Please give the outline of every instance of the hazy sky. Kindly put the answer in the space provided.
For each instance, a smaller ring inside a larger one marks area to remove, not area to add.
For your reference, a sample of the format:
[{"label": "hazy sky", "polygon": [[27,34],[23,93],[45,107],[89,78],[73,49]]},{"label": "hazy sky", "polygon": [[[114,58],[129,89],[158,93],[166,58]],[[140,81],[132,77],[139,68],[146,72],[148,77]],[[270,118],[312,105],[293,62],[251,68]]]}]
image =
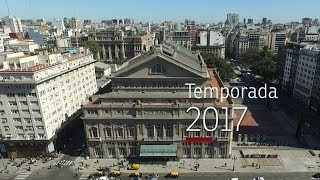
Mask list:
[{"label": "hazy sky", "polygon": [[[139,21],[162,22],[163,20],[182,21],[185,19],[191,19],[201,23],[206,22],[210,23],[222,21],[225,21],[227,13],[236,13],[240,14],[240,21],[242,22],[244,18],[253,18],[255,22],[260,22],[264,16],[270,19],[275,23],[280,22],[301,21],[302,17],[320,18],[320,0],[7,0],[10,11],[10,15],[22,18],[43,18],[47,20],[51,20],[55,18],[63,19],[63,17],[76,17],[80,19],[90,19],[94,21],[100,21],[103,19],[122,18],[126,17],[133,18],[135,22]],[[8,15],[6,0],[0,0],[0,18]]]}]

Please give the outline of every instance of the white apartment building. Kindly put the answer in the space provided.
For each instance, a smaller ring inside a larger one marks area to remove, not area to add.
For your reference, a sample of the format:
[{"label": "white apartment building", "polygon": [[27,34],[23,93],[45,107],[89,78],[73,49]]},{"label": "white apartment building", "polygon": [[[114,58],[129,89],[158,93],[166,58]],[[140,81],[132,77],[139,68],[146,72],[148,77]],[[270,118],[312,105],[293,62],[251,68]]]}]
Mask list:
[{"label": "white apartment building", "polygon": [[198,32],[198,39],[196,45],[196,49],[200,51],[201,52],[207,52],[212,53],[216,56],[221,58],[225,58],[225,38],[221,33],[216,31],[211,31],[203,30]]},{"label": "white apartment building", "polygon": [[3,64],[3,68],[0,72],[0,118],[1,122],[0,131],[0,145],[6,150],[1,152],[4,157],[29,157],[47,154],[54,150],[53,141],[57,132],[63,128],[75,114],[79,112],[83,103],[92,95],[97,91],[94,62],[92,54],[86,53],[80,53],[73,56],[68,53],[57,53],[53,54],[32,56],[16,56],[12,58],[7,58]]},{"label": "white apartment building", "polygon": [[23,32],[23,28],[21,23],[21,19],[17,17],[6,16],[4,19],[5,20],[5,24],[10,27],[10,29],[12,33],[16,33]]},{"label": "white apartment building", "polygon": [[320,52],[320,46],[316,44],[312,45],[310,44],[300,49],[300,53],[299,60],[297,68],[297,72],[294,89],[294,96],[303,103],[307,105],[309,104],[313,85],[316,68],[317,63]]},{"label": "white apartment building", "polygon": [[284,46],[286,43],[286,32],[272,32],[272,33],[268,35],[268,38],[267,43],[268,47],[273,53],[277,53],[280,46]]}]

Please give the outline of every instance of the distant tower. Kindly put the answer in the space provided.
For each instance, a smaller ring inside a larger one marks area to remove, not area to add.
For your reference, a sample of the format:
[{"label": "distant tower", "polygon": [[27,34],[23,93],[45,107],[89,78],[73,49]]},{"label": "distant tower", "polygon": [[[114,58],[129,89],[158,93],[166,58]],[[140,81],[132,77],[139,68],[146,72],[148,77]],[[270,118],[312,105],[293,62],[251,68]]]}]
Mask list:
[{"label": "distant tower", "polygon": [[246,24],[246,18],[244,18],[243,21],[244,24]]}]

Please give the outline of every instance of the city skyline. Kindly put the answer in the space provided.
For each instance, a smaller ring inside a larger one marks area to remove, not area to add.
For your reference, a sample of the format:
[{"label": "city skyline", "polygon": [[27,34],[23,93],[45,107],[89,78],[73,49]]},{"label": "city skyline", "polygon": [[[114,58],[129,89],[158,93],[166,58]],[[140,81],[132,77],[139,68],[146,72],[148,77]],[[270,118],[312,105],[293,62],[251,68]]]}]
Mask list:
[{"label": "city skyline", "polygon": [[[284,23],[294,21],[301,21],[303,17],[318,18],[319,16],[317,10],[320,4],[320,1],[312,0],[308,0],[307,3],[313,6],[304,6],[306,1],[292,1],[287,0],[279,1],[274,0],[268,1],[255,1],[251,0],[245,1],[210,1],[206,0],[201,2],[195,1],[171,1],[165,0],[160,2],[156,1],[151,1],[142,0],[138,2],[127,0],[122,1],[120,5],[114,7],[111,1],[93,0],[95,1],[77,1],[77,3],[70,1],[64,1],[58,0],[53,3],[48,1],[30,0],[17,1],[17,0],[8,1],[10,15],[19,17],[23,19],[32,19],[43,18],[49,21],[55,18],[62,19],[65,17],[76,17],[80,19],[90,19],[95,22],[99,22],[104,19],[132,18],[137,22],[141,21],[146,22],[152,22],[159,23],[165,20],[176,21],[183,21],[186,19],[194,20],[198,23],[216,23],[220,21],[224,22],[228,13],[236,13],[240,15],[239,21],[242,22],[244,18],[249,19],[254,19],[254,23],[260,22],[265,17],[272,20],[275,23]],[[8,15],[6,0],[0,0],[0,16],[3,17]]]}]

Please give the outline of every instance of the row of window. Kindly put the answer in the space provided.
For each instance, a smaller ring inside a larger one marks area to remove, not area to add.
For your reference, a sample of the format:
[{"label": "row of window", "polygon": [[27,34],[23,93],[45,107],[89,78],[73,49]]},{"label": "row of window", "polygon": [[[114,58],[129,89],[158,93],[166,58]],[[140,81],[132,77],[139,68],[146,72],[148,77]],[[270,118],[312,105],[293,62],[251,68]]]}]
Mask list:
[{"label": "row of window", "polygon": [[[34,130],[33,126],[25,126],[25,128],[22,127],[24,126],[15,126],[15,128],[13,129],[18,130],[33,131]],[[8,126],[3,126],[5,131],[10,131],[10,127]],[[38,130],[42,130],[45,128],[42,126],[36,126],[36,129]]]},{"label": "row of window", "polygon": [[29,94],[23,93],[7,93],[7,97],[16,97],[14,96],[22,97],[27,97],[25,96],[32,97],[37,97],[36,93],[27,93]]}]

